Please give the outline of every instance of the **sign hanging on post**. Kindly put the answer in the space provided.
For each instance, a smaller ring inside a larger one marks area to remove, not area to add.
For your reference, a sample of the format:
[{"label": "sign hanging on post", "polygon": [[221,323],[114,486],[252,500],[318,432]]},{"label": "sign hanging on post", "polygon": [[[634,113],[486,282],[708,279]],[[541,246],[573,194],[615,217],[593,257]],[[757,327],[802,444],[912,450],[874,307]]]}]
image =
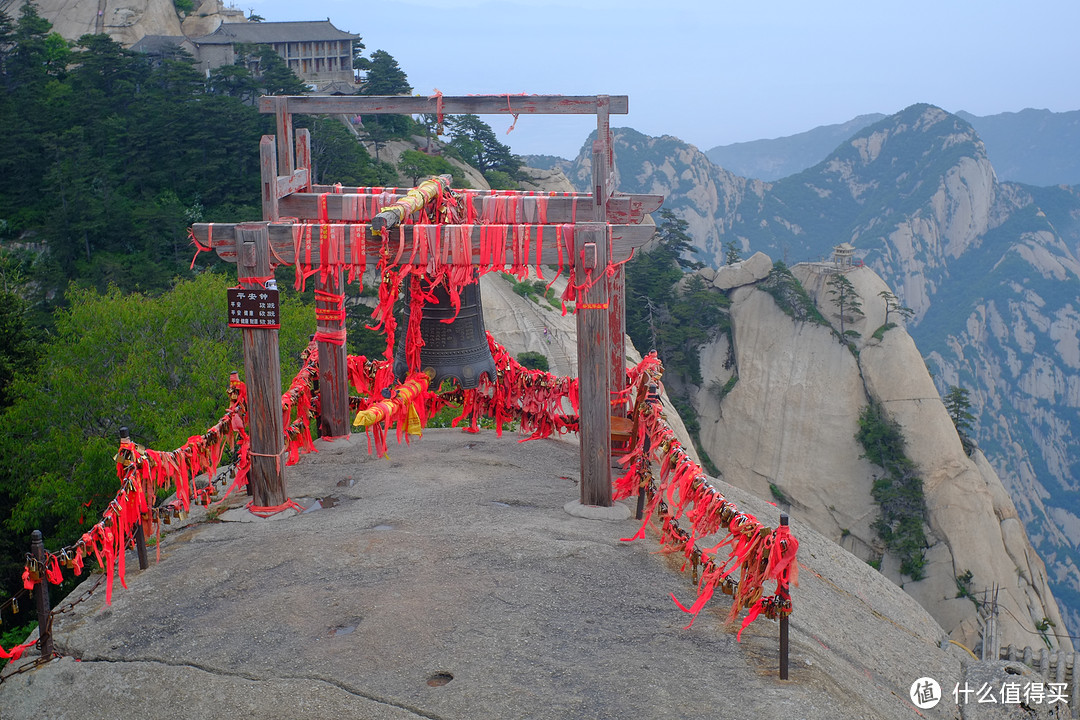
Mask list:
[{"label": "sign hanging on post", "polygon": [[275,329],[280,328],[279,297],[279,290],[261,288],[231,288],[227,289],[228,309],[228,327],[246,328],[250,329],[254,328]]}]

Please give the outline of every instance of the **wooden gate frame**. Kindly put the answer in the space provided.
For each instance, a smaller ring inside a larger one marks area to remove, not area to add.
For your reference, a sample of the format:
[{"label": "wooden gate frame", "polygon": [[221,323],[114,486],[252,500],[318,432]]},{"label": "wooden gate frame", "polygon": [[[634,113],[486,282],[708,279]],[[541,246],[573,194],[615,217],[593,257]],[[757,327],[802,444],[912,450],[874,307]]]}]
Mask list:
[{"label": "wooden gate frame", "polygon": [[[342,229],[357,227],[343,213],[346,197],[372,193],[372,189],[313,185],[309,131],[293,127],[293,114],[321,115],[428,114],[436,115],[481,114],[596,114],[598,133],[592,149],[592,193],[559,194],[500,191],[474,193],[482,202],[499,202],[509,196],[518,196],[516,220],[535,229],[544,249],[527,264],[553,264],[565,261],[556,247],[557,223],[574,223],[573,267],[607,277],[581,293],[576,306],[581,475],[580,500],[585,505],[611,506],[611,414],[626,415],[625,403],[612,402],[612,393],[625,391],[625,281],[621,262],[653,236],[653,225],[639,225],[646,214],[659,208],[665,197],[616,193],[609,115],[628,113],[628,96],[487,95],[437,96],[263,96],[259,102],[260,112],[276,115],[276,136],[263,136],[260,146],[263,223],[197,224],[191,229],[200,246],[214,249],[222,259],[237,263],[240,278],[265,278],[273,274],[271,256],[279,264],[296,264],[292,221],[313,220],[310,251],[313,265],[318,262],[320,238],[341,237]],[[281,375],[277,329],[242,329],[251,431],[251,481],[256,507],[277,507],[287,501],[282,454],[284,432],[280,401]],[[319,342],[320,434],[325,437],[348,437],[350,425],[345,345]],[[314,277],[316,291],[343,287],[342,271],[316,273]],[[319,319],[319,331],[343,333],[345,323]],[[363,247],[373,266],[377,260],[381,240]],[[401,229],[406,250],[413,248],[412,225]],[[347,243],[339,250],[344,263],[356,262]],[[475,225],[472,264],[479,265],[476,240],[482,226]],[[537,224],[539,203],[543,201],[548,224]],[[377,232],[378,224],[373,219],[366,234]]]}]

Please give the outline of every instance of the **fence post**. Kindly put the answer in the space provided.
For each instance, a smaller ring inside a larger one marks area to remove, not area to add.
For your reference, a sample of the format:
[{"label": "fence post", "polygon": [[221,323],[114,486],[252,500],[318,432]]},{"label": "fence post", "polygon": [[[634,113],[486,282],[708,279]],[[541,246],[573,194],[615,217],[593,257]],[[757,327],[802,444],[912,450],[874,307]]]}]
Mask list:
[{"label": "fence post", "polygon": [[[786,680],[789,678],[789,617],[785,614],[781,613],[779,617],[779,654],[780,680]],[[789,522],[789,516],[782,512],[780,516],[780,526],[788,526]]]},{"label": "fence post", "polygon": [[[144,570],[148,568],[148,561],[144,525],[140,514],[140,520],[133,532],[138,558],[140,570]],[[129,429],[125,426],[120,428],[120,440],[121,444],[130,443]]]},{"label": "fence post", "polygon": [[[49,582],[44,573],[35,586],[35,597],[38,617],[39,637],[38,644],[42,658],[53,655],[53,646],[51,634],[51,611],[49,593]],[[31,554],[40,568],[45,568],[45,552],[42,534],[40,530],[33,530],[31,541]]]}]

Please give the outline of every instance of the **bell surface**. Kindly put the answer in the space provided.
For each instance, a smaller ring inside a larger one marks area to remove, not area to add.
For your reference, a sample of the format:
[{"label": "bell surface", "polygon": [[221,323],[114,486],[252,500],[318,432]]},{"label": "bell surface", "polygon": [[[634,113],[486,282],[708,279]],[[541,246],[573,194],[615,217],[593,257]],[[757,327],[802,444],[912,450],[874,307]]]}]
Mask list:
[{"label": "bell surface", "polygon": [[[478,280],[464,286],[460,293],[460,309],[456,315],[446,285],[441,283],[431,286],[421,279],[426,289],[430,288],[435,299],[424,304],[420,324],[420,334],[424,342],[420,352],[420,370],[431,369],[435,372],[429,387],[436,390],[446,378],[454,378],[463,389],[477,388],[480,376],[486,374],[491,382],[496,381],[496,369],[489,345],[483,320],[480,286]],[[406,328],[409,322],[411,303],[406,300],[405,319],[398,329],[398,339],[395,353],[394,374],[400,383],[408,373],[405,355]]]}]

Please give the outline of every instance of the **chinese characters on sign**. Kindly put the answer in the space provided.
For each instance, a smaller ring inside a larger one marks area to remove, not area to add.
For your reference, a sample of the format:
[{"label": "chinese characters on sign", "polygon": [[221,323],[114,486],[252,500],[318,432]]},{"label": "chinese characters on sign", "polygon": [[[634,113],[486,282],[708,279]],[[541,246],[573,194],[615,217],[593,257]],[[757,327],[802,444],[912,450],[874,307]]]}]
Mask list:
[{"label": "chinese characters on sign", "polygon": [[229,288],[227,292],[228,306],[228,327],[275,329],[280,327],[279,302],[279,290],[263,288]]}]

